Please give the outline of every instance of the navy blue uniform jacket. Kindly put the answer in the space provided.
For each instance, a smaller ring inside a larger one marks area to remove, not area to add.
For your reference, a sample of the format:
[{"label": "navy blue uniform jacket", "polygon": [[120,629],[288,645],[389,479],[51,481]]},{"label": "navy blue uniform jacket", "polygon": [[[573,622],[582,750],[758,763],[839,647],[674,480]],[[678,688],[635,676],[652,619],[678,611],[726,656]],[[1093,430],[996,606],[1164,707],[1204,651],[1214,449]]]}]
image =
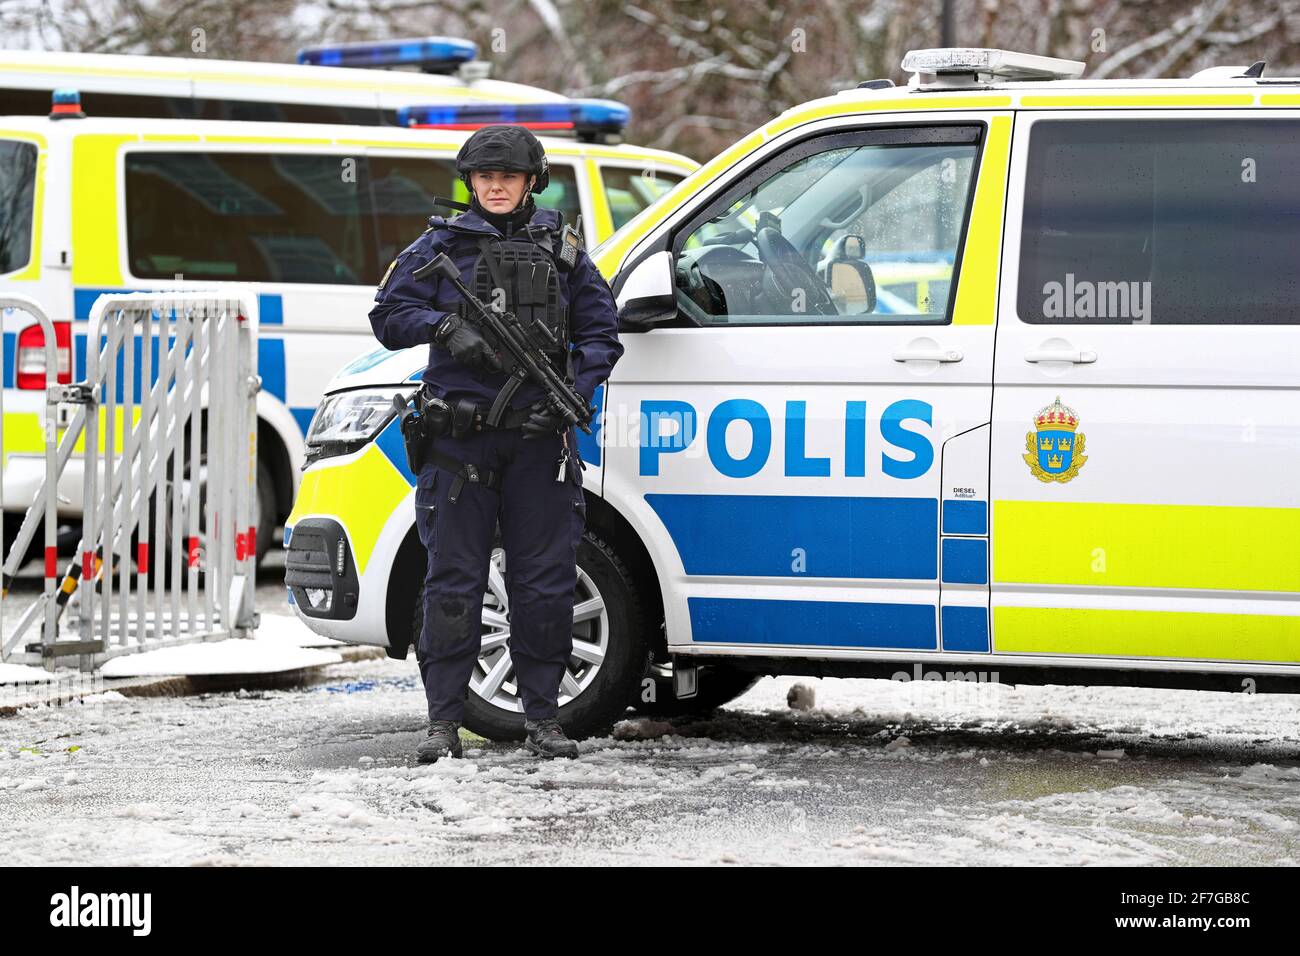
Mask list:
[{"label": "navy blue uniform jacket", "polygon": [[[397,257],[379,288],[369,318],[377,340],[391,350],[428,344],[430,360],[422,378],[435,394],[452,404],[465,397],[478,402],[485,412],[507,379],[505,373],[481,375],[458,363],[445,348],[429,343],[432,330],[446,314],[456,312],[460,297],[453,288],[433,274],[414,279],[412,273],[440,253],[449,254],[472,290],[474,268],[480,254],[478,236],[502,237],[499,231],[472,210],[453,218],[431,217],[429,228]],[[575,390],[590,403],[596,386],[606,379],[624,350],[618,338],[616,306],[608,285],[585,252],[580,251],[574,268],[559,272],[560,293],[569,306]],[[523,383],[510,401],[513,408],[522,408],[545,397],[540,387],[530,381]],[[560,214],[539,206],[528,224],[553,229],[558,251]],[[518,231],[513,238],[525,238]]]}]

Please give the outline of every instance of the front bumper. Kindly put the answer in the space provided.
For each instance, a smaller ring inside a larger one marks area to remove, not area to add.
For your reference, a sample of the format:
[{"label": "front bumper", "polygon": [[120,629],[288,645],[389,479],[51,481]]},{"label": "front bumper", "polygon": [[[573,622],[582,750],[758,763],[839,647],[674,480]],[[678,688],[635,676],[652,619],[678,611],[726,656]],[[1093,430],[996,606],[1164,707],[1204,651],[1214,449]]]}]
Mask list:
[{"label": "front bumper", "polygon": [[285,582],[291,602],[303,617],[333,620],[350,620],[356,616],[360,593],[355,561],[343,527],[334,519],[317,517],[303,520],[285,536],[286,560]]},{"label": "front bumper", "polygon": [[347,643],[388,647],[389,584],[395,560],[415,523],[414,494],[415,479],[406,466],[399,428],[395,420],[374,440],[352,454],[316,460],[304,472],[292,514],[286,522],[286,584],[290,603],[299,617],[314,633]]}]

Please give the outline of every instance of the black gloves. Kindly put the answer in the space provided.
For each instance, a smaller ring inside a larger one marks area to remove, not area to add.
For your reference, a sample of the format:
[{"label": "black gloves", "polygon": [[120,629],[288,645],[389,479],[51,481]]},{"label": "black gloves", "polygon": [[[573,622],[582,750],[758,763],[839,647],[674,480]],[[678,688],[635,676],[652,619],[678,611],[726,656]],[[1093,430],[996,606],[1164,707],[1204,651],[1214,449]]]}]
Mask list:
[{"label": "black gloves", "polygon": [[554,410],[546,401],[538,401],[531,406],[531,415],[521,425],[522,438],[525,440],[557,433],[565,427],[565,421],[559,412]]},{"label": "black gloves", "polygon": [[502,364],[494,351],[487,341],[473,326],[455,313],[446,316],[436,328],[433,334],[433,342],[448,349],[456,360],[470,369],[484,374],[502,371]]},{"label": "black gloves", "polygon": [[[534,438],[563,431],[566,427],[566,422],[562,415],[543,400],[535,403],[530,407],[531,414],[520,427],[524,439]],[[595,404],[589,404],[588,410],[593,417],[597,410]]]}]

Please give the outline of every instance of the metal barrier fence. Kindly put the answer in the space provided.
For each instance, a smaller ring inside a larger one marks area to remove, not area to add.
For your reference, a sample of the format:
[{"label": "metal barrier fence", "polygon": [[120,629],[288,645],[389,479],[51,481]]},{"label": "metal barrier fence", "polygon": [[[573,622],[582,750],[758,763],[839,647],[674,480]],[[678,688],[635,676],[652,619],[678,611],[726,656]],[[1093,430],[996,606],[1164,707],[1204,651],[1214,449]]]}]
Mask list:
[{"label": "metal barrier fence", "polygon": [[[55,427],[57,403],[53,390],[47,388],[43,433],[45,448],[44,482],[36,503],[28,512],[18,536],[24,550],[12,549],[20,560],[34,535],[37,522],[43,522],[44,601],[45,613],[43,629],[52,632],[56,625],[55,582],[57,576],[56,519],[57,498],[55,494],[43,495],[43,488],[53,488],[58,470],[58,452]],[[57,346],[54,323],[36,300],[20,295],[0,296],[0,314],[9,309],[25,312],[35,318],[42,331],[47,378],[57,378]],[[3,579],[0,583],[0,639],[4,634],[4,605],[11,579],[9,563],[3,565]],[[4,388],[0,386],[0,463],[8,462],[4,442]],[[4,481],[0,476],[0,544],[4,539]],[[18,358],[16,352],[14,358],[16,380]],[[8,361],[1,356],[0,361]]]},{"label": "metal barrier fence", "polygon": [[[47,479],[23,522],[4,566],[6,584],[15,575],[42,515],[54,513],[58,479],[73,461],[82,465],[82,535],[76,556],[55,588],[56,557],[47,549],[45,592],[0,645],[0,658],[17,663],[52,663],[73,655],[86,670],[113,656],[197,641],[246,636],[255,627],[256,479],[257,310],[255,296],[220,292],[166,294],[141,293],[100,296],[90,316],[85,381],[49,387],[46,411]],[[58,403],[70,403],[76,409],[55,451],[50,449]],[[59,619],[68,609],[76,636],[60,636]],[[21,643],[35,621],[42,620],[40,642]],[[46,520],[46,548],[52,545],[53,521]]]}]

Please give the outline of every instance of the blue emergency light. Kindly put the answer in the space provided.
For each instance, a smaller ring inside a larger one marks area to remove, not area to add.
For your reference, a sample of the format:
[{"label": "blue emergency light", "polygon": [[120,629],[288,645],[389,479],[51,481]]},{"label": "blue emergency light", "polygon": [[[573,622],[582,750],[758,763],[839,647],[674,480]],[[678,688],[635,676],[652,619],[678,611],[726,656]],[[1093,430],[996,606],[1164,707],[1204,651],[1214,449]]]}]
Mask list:
[{"label": "blue emergency light", "polygon": [[298,50],[296,57],[298,64],[329,66],[373,68],[397,66],[417,66],[425,72],[436,73],[454,73],[460,65],[474,60],[478,52],[477,44],[468,40],[444,37],[427,37],[385,42],[358,42],[328,46],[308,47]]},{"label": "blue emergency light", "polygon": [[86,114],[82,111],[79,90],[66,88],[52,90],[52,103],[49,118],[53,119],[76,118],[84,118]]},{"label": "blue emergency light", "polygon": [[571,132],[583,139],[615,137],[620,136],[630,119],[630,109],[622,103],[606,100],[589,99],[544,103],[465,103],[420,105],[398,108],[398,124],[409,128],[473,130],[492,124],[520,125],[537,132]]}]

